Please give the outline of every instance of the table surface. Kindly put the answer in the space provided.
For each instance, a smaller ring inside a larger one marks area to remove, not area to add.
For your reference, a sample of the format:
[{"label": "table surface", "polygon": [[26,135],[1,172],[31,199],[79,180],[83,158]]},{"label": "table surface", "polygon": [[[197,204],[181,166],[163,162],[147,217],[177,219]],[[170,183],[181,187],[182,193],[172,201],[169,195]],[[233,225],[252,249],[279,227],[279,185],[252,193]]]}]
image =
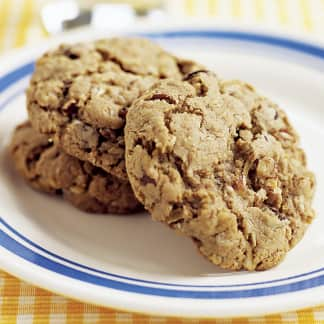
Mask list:
[{"label": "table surface", "polygon": [[[20,323],[24,324],[35,323],[127,323],[131,324],[136,323],[190,323],[194,324],[221,323],[324,323],[324,305],[313,308],[266,316],[247,318],[204,320],[194,320],[158,317],[122,312],[112,309],[87,304],[63,297],[29,284],[16,278],[5,272],[0,270],[0,324]],[[312,34],[324,38],[324,0],[168,0],[166,7],[171,16],[184,18],[194,23],[202,19],[212,24],[232,22],[239,23],[243,25],[257,25]],[[39,10],[45,0],[0,0],[0,54],[12,48],[20,47],[26,44],[34,44],[48,36],[40,23]]]}]

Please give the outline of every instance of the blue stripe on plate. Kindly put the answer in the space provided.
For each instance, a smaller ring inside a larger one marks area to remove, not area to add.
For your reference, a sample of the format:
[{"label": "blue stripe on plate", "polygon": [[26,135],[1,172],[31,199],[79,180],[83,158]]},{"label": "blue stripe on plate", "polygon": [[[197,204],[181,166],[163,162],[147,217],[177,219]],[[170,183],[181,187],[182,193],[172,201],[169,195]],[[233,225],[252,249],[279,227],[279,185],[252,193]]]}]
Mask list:
[{"label": "blue stripe on plate", "polygon": [[271,283],[275,283],[289,280],[296,279],[312,275],[324,271],[324,268],[301,274],[284,278],[273,280],[254,283],[241,284],[225,285],[195,285],[173,284],[154,281],[143,280],[124,276],[111,273],[92,268],[82,264],[73,261],[60,256],[44,248],[33,242],[29,239],[17,231],[1,218],[0,219],[0,224],[4,225],[8,230],[28,244],[42,252],[46,253],[49,256],[53,257],[70,265],[79,267],[82,269],[94,272],[97,274],[110,276],[118,279],[122,279],[139,283],[142,283],[158,285],[166,287],[196,288],[229,288],[242,287],[257,286]]},{"label": "blue stripe on plate", "polygon": [[4,91],[21,79],[31,74],[34,70],[34,62],[30,62],[26,64],[21,66],[5,75],[1,77],[0,78],[0,93]]},{"label": "blue stripe on plate", "polygon": [[226,39],[243,41],[255,43],[260,43],[288,49],[314,56],[323,59],[324,57],[324,48],[304,42],[283,37],[281,37],[252,33],[228,31],[226,30],[222,31],[212,30],[192,31],[174,31],[158,33],[143,33],[142,35],[147,37],[154,38],[190,38],[194,37],[201,38],[211,38]]},{"label": "blue stripe on plate", "polygon": [[[17,255],[31,262],[51,271],[65,275],[72,278],[102,286],[120,290],[145,294],[172,297],[197,298],[217,299],[240,298],[272,295],[302,290],[323,285],[324,283],[324,275],[318,275],[317,277],[279,286],[235,291],[188,291],[148,287],[116,281],[111,279],[104,278],[74,269],[51,260],[26,247],[13,239],[6,232],[0,231],[0,244],[7,249]],[[324,48],[303,42],[281,37],[270,36],[252,33],[225,31],[206,30],[202,31],[174,31],[158,33],[147,33],[140,35],[153,38],[185,38],[187,37],[229,39],[270,45],[291,50],[324,59]],[[107,275],[121,279],[125,279],[140,283],[149,283],[163,285],[173,287],[184,287],[195,288],[196,286],[161,283],[135,279],[116,275],[97,270],[65,259],[39,246],[16,231],[0,218],[0,222],[26,242],[44,252],[61,260],[88,270]],[[6,90],[17,81],[31,74],[34,69],[34,62],[30,62],[12,71],[0,78],[0,93]],[[279,282],[285,280],[300,278],[304,276],[314,274],[323,271],[323,268],[311,272],[281,279],[252,284],[254,283],[226,286],[197,286],[199,288],[207,288],[236,287],[256,285]]]},{"label": "blue stripe on plate", "polygon": [[253,289],[228,291],[203,291],[167,289],[142,286],[134,284],[126,283],[104,278],[98,276],[85,273],[62,264],[59,264],[35,252],[24,246],[0,230],[0,237],[1,245],[11,252],[32,263],[59,274],[75,279],[92,284],[123,291],[156,296],[186,298],[213,299],[230,299],[256,297],[281,294],[290,292],[294,292],[319,286],[324,284],[324,275],[309,279],[289,284],[279,286]]}]

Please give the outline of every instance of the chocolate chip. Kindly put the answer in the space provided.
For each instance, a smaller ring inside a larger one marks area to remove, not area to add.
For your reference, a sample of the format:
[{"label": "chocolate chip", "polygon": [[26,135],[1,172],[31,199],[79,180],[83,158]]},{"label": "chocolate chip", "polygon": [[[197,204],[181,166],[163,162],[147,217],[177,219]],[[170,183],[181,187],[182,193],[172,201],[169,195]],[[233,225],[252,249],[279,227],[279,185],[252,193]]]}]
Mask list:
[{"label": "chocolate chip", "polygon": [[65,49],[64,55],[66,56],[72,60],[74,60],[79,58],[81,57],[77,54],[72,52],[71,49],[67,49],[66,51]]},{"label": "chocolate chip", "polygon": [[160,100],[165,101],[169,104],[176,104],[176,102],[173,98],[166,94],[162,93],[155,93],[157,94],[153,94],[153,96],[148,100]]},{"label": "chocolate chip", "polygon": [[140,180],[141,184],[144,186],[148,184],[151,184],[156,185],[156,184],[155,180],[146,175],[144,175]]},{"label": "chocolate chip", "polygon": [[118,116],[124,120],[126,118],[127,112],[128,109],[125,107],[124,107],[118,112]]},{"label": "chocolate chip", "polygon": [[199,70],[195,71],[186,75],[183,79],[185,81],[192,79],[192,78],[201,73],[211,74],[215,74],[213,72],[206,70]]},{"label": "chocolate chip", "polygon": [[71,103],[71,104],[65,107],[64,108],[64,112],[71,118],[77,115],[78,111],[78,109],[79,109],[77,105],[73,103]]},{"label": "chocolate chip", "polygon": [[69,58],[73,60],[74,60],[79,58],[79,56],[73,53],[72,53],[68,55]]}]

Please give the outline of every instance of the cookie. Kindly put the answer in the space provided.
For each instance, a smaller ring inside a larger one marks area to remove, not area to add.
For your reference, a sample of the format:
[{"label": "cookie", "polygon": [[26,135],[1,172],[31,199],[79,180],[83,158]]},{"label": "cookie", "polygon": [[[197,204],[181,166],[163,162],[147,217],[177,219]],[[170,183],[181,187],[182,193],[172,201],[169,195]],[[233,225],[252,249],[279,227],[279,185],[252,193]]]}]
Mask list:
[{"label": "cookie", "polygon": [[184,81],[166,80],[159,82],[134,103],[128,112],[125,130],[126,152],[126,164],[130,181],[136,196],[151,213],[153,218],[192,238],[201,253],[213,263],[227,269],[265,270],[277,265],[291,248],[303,237],[305,231],[314,218],[314,212],[311,205],[315,184],[314,174],[307,170],[305,154],[299,145],[299,140],[285,113],[276,104],[256,93],[250,85],[237,81],[221,81],[211,72],[191,73]]},{"label": "cookie", "polygon": [[96,213],[128,213],[135,212],[141,209],[141,205],[136,199],[128,182],[122,181],[99,168],[64,153],[45,135],[37,133],[31,126],[29,122],[25,122],[17,127],[13,135],[10,147],[10,151],[15,167],[28,184],[35,189],[45,192],[61,195],[79,209],[89,212]]},{"label": "cookie", "polygon": [[63,45],[51,52],[47,53],[37,61],[36,68],[27,91],[27,105],[29,116],[34,128],[42,133],[50,134],[65,152],[82,160],[87,161],[122,179],[127,179],[124,157],[124,132],[125,116],[130,105],[138,97],[156,81],[164,78],[181,79],[184,75],[197,69],[198,65],[190,61],[180,59],[164,51],[157,45],[146,39],[120,38],[112,38],[93,42],[70,45]]}]

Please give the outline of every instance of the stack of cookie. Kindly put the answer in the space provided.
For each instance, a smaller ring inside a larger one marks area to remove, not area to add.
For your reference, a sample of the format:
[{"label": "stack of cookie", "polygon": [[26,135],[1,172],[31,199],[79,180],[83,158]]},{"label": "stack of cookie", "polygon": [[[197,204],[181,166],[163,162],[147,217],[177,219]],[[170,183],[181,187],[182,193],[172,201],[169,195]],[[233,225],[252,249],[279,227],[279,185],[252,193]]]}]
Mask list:
[{"label": "stack of cookie", "polygon": [[187,73],[197,68],[193,62],[180,59],[168,53],[152,42],[142,39],[114,38],[75,45],[64,45],[42,56],[38,61],[27,92],[27,107],[30,121],[18,126],[13,136],[11,147],[11,153],[17,169],[32,187],[42,191],[62,195],[75,206],[87,212],[102,213],[128,213],[135,212],[143,208],[133,194],[126,172],[124,157],[124,129],[126,112],[131,103],[159,79],[168,78],[181,80]]},{"label": "stack of cookie", "polygon": [[307,170],[305,155],[299,145],[299,140],[286,115],[276,104],[258,94],[250,85],[237,81],[223,81],[196,63],[177,58],[145,39],[124,39],[98,40],[92,43],[61,47],[55,51],[45,54],[38,62],[27,93],[27,105],[30,121],[17,128],[12,143],[12,154],[18,170],[35,187],[45,191],[62,193],[69,201],[85,210],[99,212],[129,212],[137,210],[142,204],[156,220],[191,238],[201,253],[213,263],[227,269],[265,270],[275,266],[302,237],[315,215],[311,205],[315,186],[314,174]]}]

